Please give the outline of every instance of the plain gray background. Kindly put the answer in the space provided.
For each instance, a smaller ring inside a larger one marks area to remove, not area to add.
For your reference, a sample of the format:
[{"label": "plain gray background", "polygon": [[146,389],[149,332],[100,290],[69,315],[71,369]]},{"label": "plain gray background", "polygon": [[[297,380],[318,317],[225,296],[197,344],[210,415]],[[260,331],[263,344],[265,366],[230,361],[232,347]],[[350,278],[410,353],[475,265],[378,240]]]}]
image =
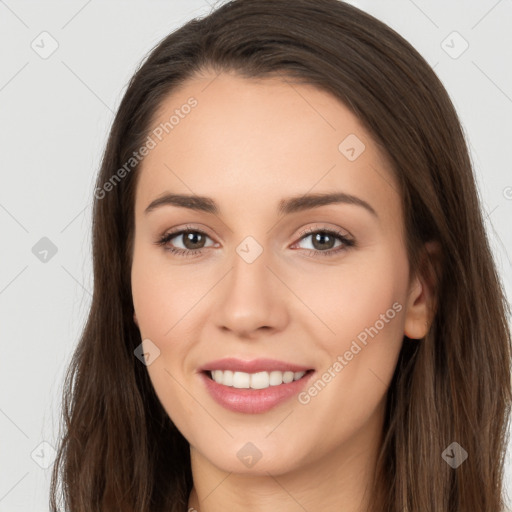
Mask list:
[{"label": "plain gray background", "polygon": [[[1,263],[0,268],[0,326],[1,330],[0,385],[0,512],[46,511],[53,451],[51,445],[56,446],[61,390],[64,373],[83,326],[90,302],[92,287],[90,232],[93,184],[111,122],[128,81],[140,61],[160,39],[192,17],[207,14],[214,6],[205,0],[47,2],[0,0],[0,46],[2,50],[0,73],[0,125],[2,186],[0,190]],[[494,253],[510,301],[512,294],[512,229],[512,148],[512,4],[511,0],[435,1],[417,0],[363,0],[350,2],[387,23],[411,42],[433,67],[448,91],[458,111],[469,142]],[[506,475],[510,497],[512,493],[512,463],[509,449]]]}]

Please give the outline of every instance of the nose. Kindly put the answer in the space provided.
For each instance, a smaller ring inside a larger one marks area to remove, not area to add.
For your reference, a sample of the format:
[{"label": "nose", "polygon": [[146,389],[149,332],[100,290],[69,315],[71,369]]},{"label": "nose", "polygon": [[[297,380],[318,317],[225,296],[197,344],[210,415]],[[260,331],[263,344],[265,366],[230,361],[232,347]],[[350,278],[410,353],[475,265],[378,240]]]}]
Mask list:
[{"label": "nose", "polygon": [[278,270],[273,267],[272,263],[264,252],[252,262],[245,261],[239,254],[235,254],[232,267],[221,283],[218,293],[214,314],[215,322],[218,328],[224,331],[229,331],[239,338],[254,339],[264,333],[270,334],[283,330],[289,320],[289,302],[292,298],[292,294],[279,276]]}]

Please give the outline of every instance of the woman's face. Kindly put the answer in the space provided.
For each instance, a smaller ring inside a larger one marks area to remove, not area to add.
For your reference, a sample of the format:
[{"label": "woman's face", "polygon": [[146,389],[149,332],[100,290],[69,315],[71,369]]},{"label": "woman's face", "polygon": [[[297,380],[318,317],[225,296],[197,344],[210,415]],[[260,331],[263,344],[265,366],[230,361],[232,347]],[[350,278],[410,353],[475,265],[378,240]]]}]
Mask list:
[{"label": "woman's face", "polygon": [[[200,459],[224,471],[276,475],[315,463],[354,457],[375,444],[381,431],[386,392],[394,371],[404,334],[414,339],[425,335],[424,294],[421,280],[408,281],[409,267],[405,248],[403,214],[397,185],[386,160],[356,117],[336,98],[314,87],[272,79],[250,80],[226,73],[195,78],[165,100],[155,121],[137,185],[132,279],[133,301],[149,374],[160,402]],[[318,200],[326,194],[340,194],[328,200]],[[206,370],[215,370],[216,383]]]}]

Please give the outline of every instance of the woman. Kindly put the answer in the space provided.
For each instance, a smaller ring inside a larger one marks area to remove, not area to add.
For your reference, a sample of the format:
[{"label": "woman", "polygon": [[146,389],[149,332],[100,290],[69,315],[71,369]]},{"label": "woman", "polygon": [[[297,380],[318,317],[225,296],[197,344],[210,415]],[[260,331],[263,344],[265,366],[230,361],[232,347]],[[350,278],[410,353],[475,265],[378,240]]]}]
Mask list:
[{"label": "woman", "polygon": [[94,294],[88,321],[69,370],[64,405],[64,433],[53,475],[51,509],[57,510],[57,486],[61,481],[66,511],[294,510],[495,512],[503,509],[503,459],[511,400],[511,338],[507,323],[507,306],[488,244],[466,143],[453,105],[439,80],[421,56],[392,29],[354,7],[336,0],[234,0],[201,19],[191,21],[159,43],[132,79],[113,123],[94,194],[93,240]]}]

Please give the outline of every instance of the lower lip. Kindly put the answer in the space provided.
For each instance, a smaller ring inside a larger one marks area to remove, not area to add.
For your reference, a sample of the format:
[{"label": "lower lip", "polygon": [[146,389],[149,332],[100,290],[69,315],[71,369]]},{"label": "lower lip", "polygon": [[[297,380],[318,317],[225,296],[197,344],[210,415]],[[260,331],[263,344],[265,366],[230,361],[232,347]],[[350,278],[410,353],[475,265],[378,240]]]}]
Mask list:
[{"label": "lower lip", "polygon": [[216,382],[203,372],[200,375],[213,399],[219,404],[229,410],[236,412],[255,414],[265,412],[286,401],[300,392],[304,387],[314,373],[314,371],[310,371],[300,379],[289,383],[276,386],[271,386],[265,389],[240,389],[220,384]]}]

